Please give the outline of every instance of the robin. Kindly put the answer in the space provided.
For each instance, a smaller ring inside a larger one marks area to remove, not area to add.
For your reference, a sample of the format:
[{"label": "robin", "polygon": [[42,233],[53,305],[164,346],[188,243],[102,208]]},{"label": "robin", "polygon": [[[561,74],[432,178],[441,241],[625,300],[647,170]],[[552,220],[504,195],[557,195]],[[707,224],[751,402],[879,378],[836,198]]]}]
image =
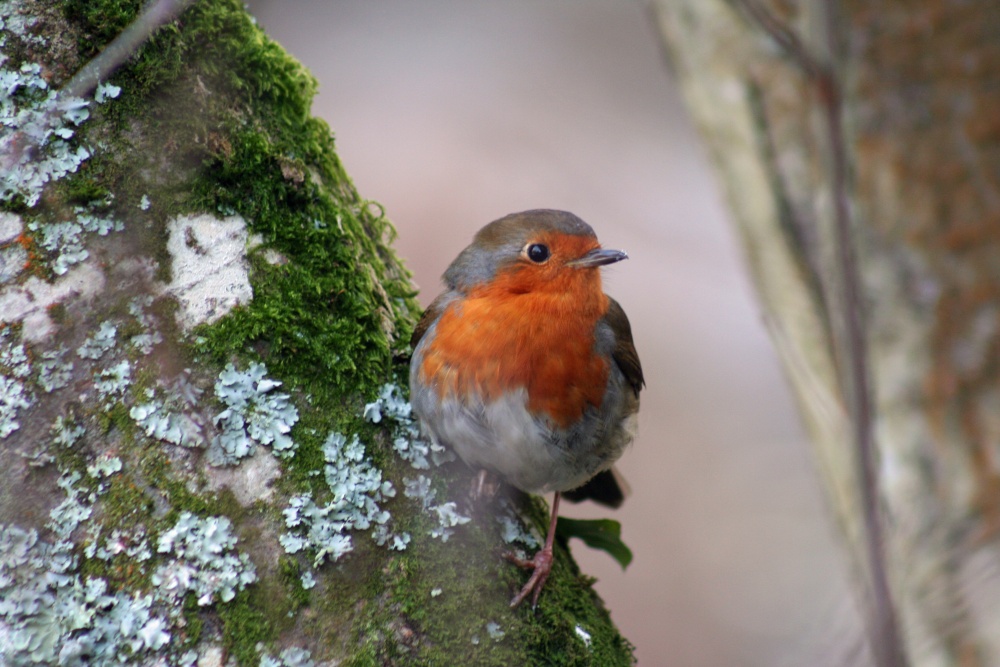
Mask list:
[{"label": "robin", "polygon": [[601,248],[592,227],[573,214],[555,210],[532,210],[505,216],[483,227],[443,274],[446,289],[427,309],[413,333],[410,373],[411,402],[425,433],[437,443],[451,448],[469,466],[494,473],[511,485],[528,493],[555,492],[550,525],[544,547],[529,561],[507,554],[505,558],[534,573],[510,604],[514,608],[530,595],[536,604],[552,566],[554,533],[561,494],[574,501],[590,497],[613,507],[621,503],[624,495],[610,468],[635,436],[640,391],[644,382],[628,319],[620,305],[603,292],[599,268],[628,258],[624,251]]}]

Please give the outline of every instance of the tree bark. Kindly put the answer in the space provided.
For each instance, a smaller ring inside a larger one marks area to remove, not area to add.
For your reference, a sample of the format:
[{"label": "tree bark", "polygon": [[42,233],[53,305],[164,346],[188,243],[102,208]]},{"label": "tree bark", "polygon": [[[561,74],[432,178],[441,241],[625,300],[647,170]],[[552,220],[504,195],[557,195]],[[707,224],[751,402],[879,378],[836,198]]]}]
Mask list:
[{"label": "tree bark", "polygon": [[[654,0],[671,63],[719,173],[771,333],[810,431],[826,492],[869,606],[873,580],[859,462],[849,417],[853,386],[840,370],[847,360],[840,329],[844,313],[856,306],[866,319],[867,378],[872,382],[876,452],[875,508],[887,537],[883,552],[894,608],[898,611],[907,659],[911,665],[1000,665],[1000,487],[996,460],[1000,449],[1000,421],[995,418],[1000,386],[1000,161],[1000,100],[996,88],[1000,59],[995,37],[1000,11],[995,3],[753,2],[749,0]],[[835,284],[843,266],[834,258],[837,199],[845,196],[861,287],[860,304],[845,303]],[[831,100],[829,82],[840,99],[837,115],[845,136],[838,140],[827,123]],[[839,189],[834,175],[838,155],[846,159],[848,181]],[[876,629],[873,646],[885,635]],[[875,647],[876,662],[887,663]]]},{"label": "tree bark", "polygon": [[[469,502],[470,471],[420,439],[405,399],[405,355],[418,308],[409,275],[391,249],[392,229],[379,206],[360,198],[338,160],[328,126],[308,114],[316,81],[259,30],[238,0],[199,1],[153,34],[138,51],[122,51],[119,33],[142,42],[144,20],[173,2],[21,1],[0,3],[0,113],[3,168],[0,186],[0,509],[0,662],[6,664],[339,665],[631,665],[631,650],[562,543],[538,610],[507,608],[525,575],[500,557],[503,550],[530,550],[546,520],[544,502],[505,494],[489,505]],[[93,60],[101,52],[125,61],[116,68]]]}]

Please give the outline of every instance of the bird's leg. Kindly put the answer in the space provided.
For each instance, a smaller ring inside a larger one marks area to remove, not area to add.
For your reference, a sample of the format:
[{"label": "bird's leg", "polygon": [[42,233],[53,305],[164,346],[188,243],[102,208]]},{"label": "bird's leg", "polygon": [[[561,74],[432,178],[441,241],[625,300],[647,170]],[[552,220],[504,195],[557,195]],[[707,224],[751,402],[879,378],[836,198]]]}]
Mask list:
[{"label": "bird's leg", "polygon": [[473,500],[477,501],[483,498],[492,499],[497,493],[499,489],[499,482],[496,476],[486,469],[480,469],[476,477],[474,478],[470,493]]},{"label": "bird's leg", "polygon": [[551,513],[551,519],[544,547],[539,550],[531,560],[522,559],[511,553],[504,554],[504,558],[522,568],[534,570],[531,577],[521,590],[510,603],[510,608],[516,608],[530,593],[532,597],[532,605],[536,607],[542,589],[551,571],[553,560],[553,546],[557,523],[560,492],[555,492]]}]

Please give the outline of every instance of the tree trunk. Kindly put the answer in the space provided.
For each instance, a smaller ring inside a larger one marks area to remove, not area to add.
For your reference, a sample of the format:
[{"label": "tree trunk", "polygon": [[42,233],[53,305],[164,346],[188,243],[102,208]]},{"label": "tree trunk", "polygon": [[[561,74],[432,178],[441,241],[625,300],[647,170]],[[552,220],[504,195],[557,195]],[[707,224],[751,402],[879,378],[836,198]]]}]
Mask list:
[{"label": "tree trunk", "polygon": [[[886,532],[885,561],[908,660],[913,665],[1000,665],[1000,487],[996,461],[1000,448],[1000,374],[1000,97],[997,92],[1000,58],[996,37],[1000,6],[986,0],[961,3],[763,3],[770,11],[749,0],[656,0],[655,5],[671,62],[719,172],[771,332],[809,428],[828,497],[863,589],[870,590],[872,560],[866,557],[865,508],[847,407],[852,389],[837,370],[845,360],[838,329],[845,306],[830,285],[841,266],[833,259],[837,196],[846,195],[866,320],[867,374],[874,388],[878,503]],[[834,170],[838,156],[846,159],[849,179],[839,192]],[[845,133],[840,141],[828,130],[831,108]]]},{"label": "tree trunk", "polygon": [[258,29],[237,0],[200,1],[158,30],[114,72],[92,58],[124,51],[116,36],[134,34],[167,0],[143,13],[141,1],[0,2],[0,108],[3,169],[0,190],[0,534],[0,662],[6,664],[391,665],[631,664],[631,650],[563,545],[538,609],[507,607],[526,575],[499,557],[504,550],[531,550],[546,521],[544,503],[518,495],[475,506],[467,499],[470,471],[420,439],[405,399],[405,357],[417,309],[410,277],[390,248],[393,231],[378,205],[361,199],[339,163],[328,126],[308,114],[316,82]]}]

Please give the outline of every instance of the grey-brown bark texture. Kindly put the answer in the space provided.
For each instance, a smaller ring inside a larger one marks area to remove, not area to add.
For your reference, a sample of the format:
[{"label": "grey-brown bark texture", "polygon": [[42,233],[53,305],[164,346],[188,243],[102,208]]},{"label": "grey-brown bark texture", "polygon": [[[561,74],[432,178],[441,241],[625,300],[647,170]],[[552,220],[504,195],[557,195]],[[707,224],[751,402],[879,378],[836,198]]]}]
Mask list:
[{"label": "grey-brown bark texture", "polygon": [[537,610],[507,607],[526,575],[500,557],[503,550],[529,550],[545,520],[544,502],[517,496],[475,505],[468,500],[470,471],[419,438],[405,397],[405,356],[417,309],[409,276],[390,248],[392,230],[379,207],[360,198],[337,159],[329,127],[308,113],[316,81],[263,34],[238,0],[195,1],[96,87],[72,84],[75,74],[139,17],[144,3],[116,0],[0,1],[0,520],[0,664],[339,665],[631,665],[631,649],[561,543],[551,578]]},{"label": "grey-brown bark texture", "polygon": [[803,51],[831,72],[842,96],[843,143],[832,146],[821,81],[738,0],[656,0],[655,6],[672,65],[720,175],[770,329],[810,431],[829,500],[863,589],[870,582],[855,452],[847,419],[848,392],[839,372],[838,322],[844,306],[831,286],[838,271],[830,231],[835,215],[832,167],[838,150],[850,166],[847,187],[867,327],[868,375],[873,385],[879,498],[886,535],[885,558],[908,659],[912,665],[1000,665],[1000,480],[997,463],[1000,452],[1000,45],[1000,5],[994,2],[766,2],[760,4],[802,42]]}]

